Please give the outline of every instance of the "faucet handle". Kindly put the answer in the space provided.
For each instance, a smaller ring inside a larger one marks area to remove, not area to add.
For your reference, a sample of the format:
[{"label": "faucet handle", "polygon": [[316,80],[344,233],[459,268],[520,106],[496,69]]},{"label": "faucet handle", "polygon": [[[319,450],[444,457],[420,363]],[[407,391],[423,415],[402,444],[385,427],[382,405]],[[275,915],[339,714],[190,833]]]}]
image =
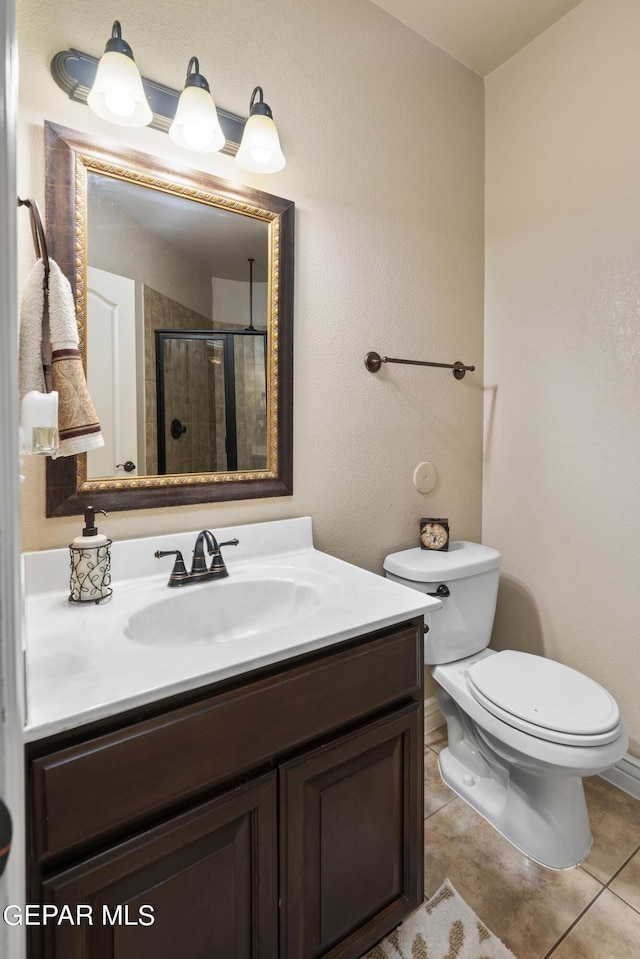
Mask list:
[{"label": "faucet handle", "polygon": [[182,586],[190,580],[186,569],[181,551],[177,550],[170,550],[166,551],[158,550],[154,554],[156,558],[161,558],[170,555],[175,555],[176,557],[172,571],[167,585],[171,587]]},{"label": "faucet handle", "polygon": [[214,552],[209,572],[210,572],[211,578],[223,578],[229,575],[223,558],[220,551],[221,547],[231,545],[235,546],[239,545],[239,540],[236,538],[232,539],[232,540],[217,544],[217,548]]}]

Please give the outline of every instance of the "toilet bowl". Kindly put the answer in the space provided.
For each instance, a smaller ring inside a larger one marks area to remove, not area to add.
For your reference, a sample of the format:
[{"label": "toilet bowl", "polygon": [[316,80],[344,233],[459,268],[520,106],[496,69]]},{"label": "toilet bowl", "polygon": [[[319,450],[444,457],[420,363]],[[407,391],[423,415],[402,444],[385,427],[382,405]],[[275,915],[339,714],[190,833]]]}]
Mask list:
[{"label": "toilet bowl", "polygon": [[442,608],[432,612],[425,623],[425,659],[438,686],[437,702],[448,724],[448,745],[438,756],[442,780],[527,856],[550,869],[575,867],[588,856],[592,841],[582,778],[603,772],[620,760],[627,750],[628,736],[616,702],[604,688],[578,671],[543,657],[513,650],[498,652],[488,649],[497,598],[500,558],[498,551],[475,543],[453,542],[447,552],[412,549],[389,555],[384,564],[386,575],[399,583],[442,597]]}]

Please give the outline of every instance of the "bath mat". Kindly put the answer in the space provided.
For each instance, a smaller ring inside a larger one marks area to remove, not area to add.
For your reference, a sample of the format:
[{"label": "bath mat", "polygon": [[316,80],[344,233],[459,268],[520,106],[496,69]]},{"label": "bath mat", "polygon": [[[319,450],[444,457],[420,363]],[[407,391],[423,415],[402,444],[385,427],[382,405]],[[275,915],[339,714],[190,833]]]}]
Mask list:
[{"label": "bath mat", "polygon": [[513,954],[480,920],[456,891],[449,881],[445,881],[436,893],[366,955],[363,959],[515,959]]}]

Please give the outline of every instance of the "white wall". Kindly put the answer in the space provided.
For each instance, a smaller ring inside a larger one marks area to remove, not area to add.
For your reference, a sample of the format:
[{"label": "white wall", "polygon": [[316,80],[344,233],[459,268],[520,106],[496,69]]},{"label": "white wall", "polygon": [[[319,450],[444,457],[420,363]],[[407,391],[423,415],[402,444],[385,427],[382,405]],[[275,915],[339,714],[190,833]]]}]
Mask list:
[{"label": "white wall", "polygon": [[[249,323],[250,303],[250,285],[248,281],[239,281],[213,277],[211,281],[212,316],[214,328],[226,328],[225,324],[233,324],[243,328],[247,327]],[[253,281],[252,302],[253,310],[252,319],[254,326],[260,329],[265,329],[267,325],[268,291],[268,283],[260,283]]]},{"label": "white wall", "polygon": [[541,652],[580,669],[605,685],[618,700],[640,756],[640,586],[640,57],[640,6],[636,0],[585,0],[566,17],[486,79],[486,287],[485,374],[487,405],[485,448],[483,539],[503,553],[503,571],[494,644]]},{"label": "white wall", "polygon": [[[167,0],[139,0],[126,8],[106,0],[20,0],[18,15],[21,73],[18,182],[20,193],[43,198],[43,120],[112,137],[114,142],[206,170],[296,201],[294,463],[294,497],[110,515],[103,528],[114,538],[312,514],[318,547],[378,571],[385,553],[414,544],[420,515],[448,515],[456,538],[479,538],[481,513],[483,289],[483,85],[481,79],[366,0],[261,0],[221,0],[208,7],[190,0],[179,6]],[[260,83],[274,112],[288,164],[284,171],[269,178],[240,173],[231,157],[186,155],[161,132],[107,127],[86,108],[67,99],[48,73],[52,54],[71,45],[99,56],[117,16],[144,75],[181,88],[190,56],[196,55],[220,106],[246,116],[252,88]],[[78,519],[44,519],[44,463],[31,461],[23,493],[23,548],[65,546],[78,531]],[[393,366],[374,376],[364,369],[363,358],[370,349],[396,356],[475,363],[480,371],[457,382],[448,371]],[[424,497],[412,487],[413,467],[426,458],[437,464],[441,481],[433,493]],[[20,277],[22,281],[33,259],[26,216],[20,231]]]},{"label": "white wall", "polygon": [[[147,286],[180,303],[195,312],[210,318],[212,310],[211,275],[199,267],[187,262],[178,246],[173,248],[123,210],[119,205],[104,203],[98,209],[92,206],[90,188],[87,219],[91,242],[89,265],[134,280],[139,284]],[[102,229],[91,229],[96,221],[100,223]]]}]

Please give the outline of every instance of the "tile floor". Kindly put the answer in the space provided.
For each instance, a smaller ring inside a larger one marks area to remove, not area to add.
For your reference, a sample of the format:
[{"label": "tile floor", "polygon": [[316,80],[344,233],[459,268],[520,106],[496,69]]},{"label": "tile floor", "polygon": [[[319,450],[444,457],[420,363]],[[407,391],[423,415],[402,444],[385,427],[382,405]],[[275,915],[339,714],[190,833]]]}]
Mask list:
[{"label": "tile floor", "polygon": [[511,949],[517,959],[640,959],[640,802],[597,776],[584,781],[594,840],[591,854],[579,868],[559,872],[548,870],[528,860],[440,780],[436,755],[446,744],[446,726],[425,734],[425,894],[430,897],[446,877],[489,928]]}]

